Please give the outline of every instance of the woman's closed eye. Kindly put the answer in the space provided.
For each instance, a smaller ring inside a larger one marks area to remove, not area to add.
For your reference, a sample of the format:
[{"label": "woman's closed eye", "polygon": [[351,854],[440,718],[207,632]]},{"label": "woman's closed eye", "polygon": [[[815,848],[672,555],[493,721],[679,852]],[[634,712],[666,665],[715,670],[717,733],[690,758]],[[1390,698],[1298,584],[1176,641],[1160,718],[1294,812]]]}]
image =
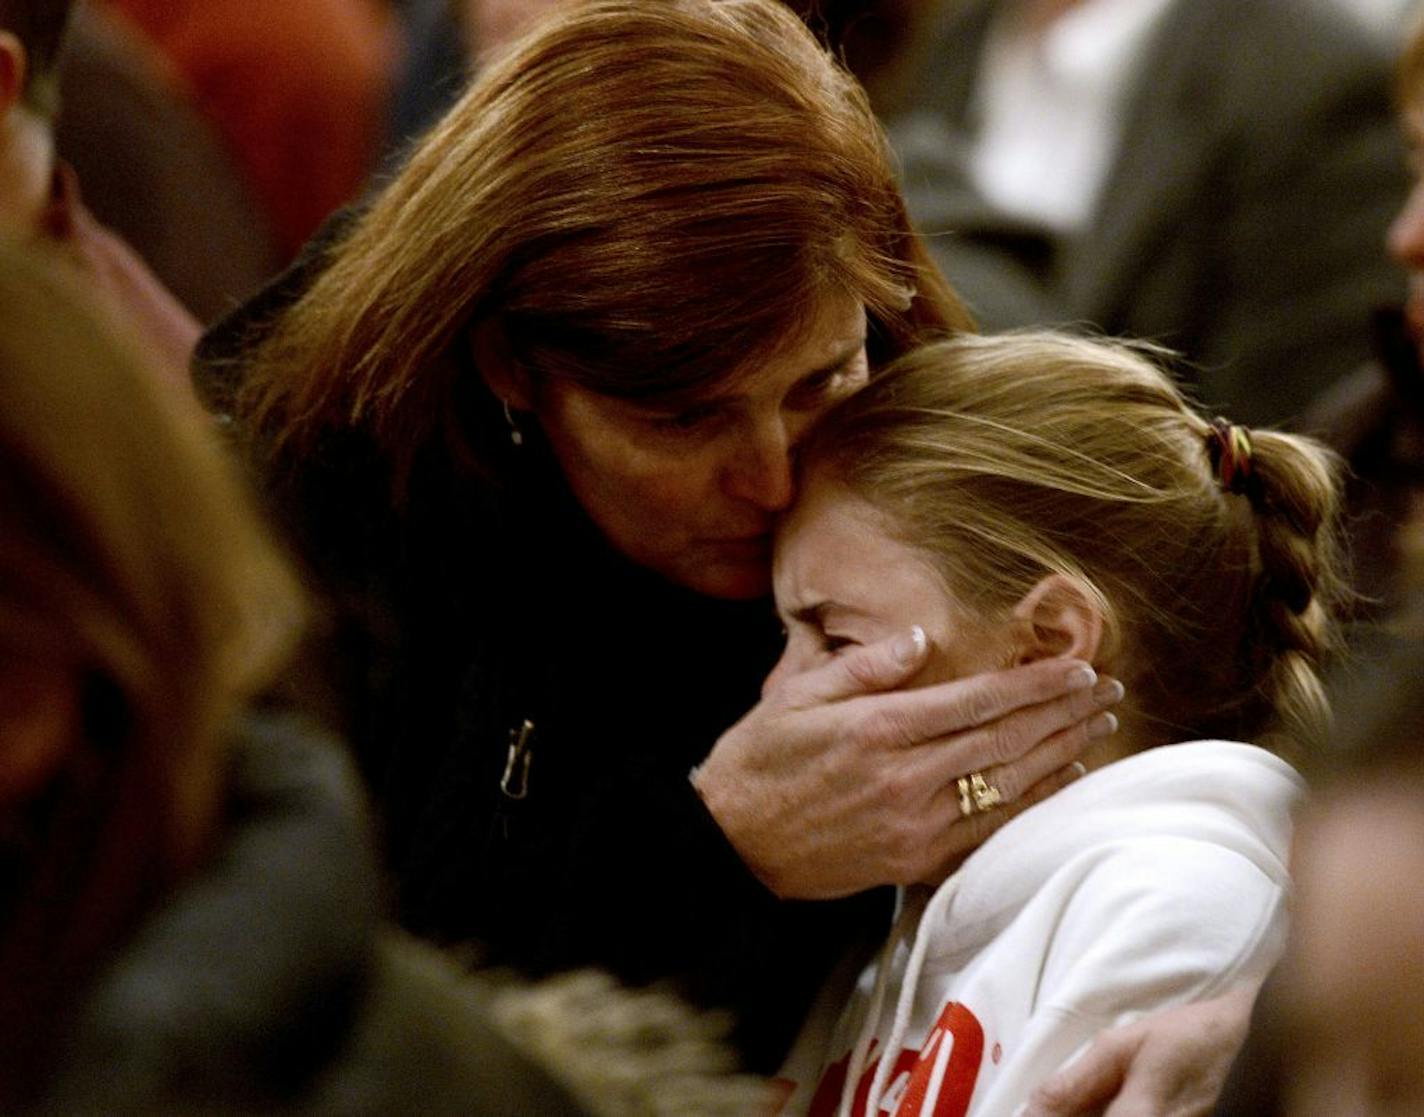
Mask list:
[{"label": "woman's closed eye", "polygon": [[668,414],[654,416],[649,421],[658,430],[664,433],[680,435],[690,435],[704,433],[715,428],[719,420],[725,416],[725,408],[719,405],[699,405]]},{"label": "woman's closed eye", "polygon": [[835,655],[850,647],[860,646],[860,642],[851,638],[823,632],[820,637],[823,651],[831,655]]},{"label": "woman's closed eye", "polygon": [[794,389],[787,403],[796,410],[807,410],[814,409],[849,394],[864,385],[868,379],[868,365],[863,348],[856,353],[834,366],[816,372],[799,382]]}]

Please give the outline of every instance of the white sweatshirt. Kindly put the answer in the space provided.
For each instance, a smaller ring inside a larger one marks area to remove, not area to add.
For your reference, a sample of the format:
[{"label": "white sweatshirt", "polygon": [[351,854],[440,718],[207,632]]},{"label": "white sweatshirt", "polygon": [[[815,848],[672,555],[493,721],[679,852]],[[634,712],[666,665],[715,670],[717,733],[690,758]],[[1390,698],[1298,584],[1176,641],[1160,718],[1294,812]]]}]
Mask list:
[{"label": "white sweatshirt", "polygon": [[[790,1092],[783,1114],[915,1117],[1010,1117],[1033,1090],[1105,1028],[1171,1006],[1212,997],[1242,979],[1261,979],[1280,955],[1286,927],[1287,860],[1293,807],[1304,786],[1286,762],[1252,745],[1203,740],[1151,749],[1096,770],[1003,826],[938,889],[905,889],[896,926],[878,961],[865,968],[849,997],[828,988],[829,1011],[814,1013],[782,1073]],[[896,1055],[891,1065],[880,1057],[887,1048]]]}]

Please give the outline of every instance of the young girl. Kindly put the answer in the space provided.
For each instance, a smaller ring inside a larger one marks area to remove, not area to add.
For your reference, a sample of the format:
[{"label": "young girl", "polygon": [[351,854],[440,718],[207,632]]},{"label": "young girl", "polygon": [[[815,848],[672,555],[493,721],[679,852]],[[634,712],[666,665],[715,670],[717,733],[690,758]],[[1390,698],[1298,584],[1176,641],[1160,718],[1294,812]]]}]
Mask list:
[{"label": "young girl", "polygon": [[[1086,777],[1005,825],[938,888],[907,887],[891,937],[846,1001],[828,989],[828,1012],[814,1015],[784,1071],[794,1088],[787,1112],[1005,1117],[1102,1028],[1260,979],[1280,953],[1291,809],[1302,785],[1291,767],[1262,744],[1302,746],[1321,733],[1328,713],[1316,668],[1329,640],[1337,579],[1334,550],[1337,475],[1329,455],[1305,439],[1201,419],[1142,350],[1047,333],[951,339],[908,356],[830,414],[803,448],[801,498],[778,532],[774,589],[789,641],[767,692],[851,647],[918,624],[932,651],[918,685],[1049,657],[1074,657],[1126,682],[1120,729],[1085,757]],[[966,817],[1003,808],[993,767],[948,788]]]}]

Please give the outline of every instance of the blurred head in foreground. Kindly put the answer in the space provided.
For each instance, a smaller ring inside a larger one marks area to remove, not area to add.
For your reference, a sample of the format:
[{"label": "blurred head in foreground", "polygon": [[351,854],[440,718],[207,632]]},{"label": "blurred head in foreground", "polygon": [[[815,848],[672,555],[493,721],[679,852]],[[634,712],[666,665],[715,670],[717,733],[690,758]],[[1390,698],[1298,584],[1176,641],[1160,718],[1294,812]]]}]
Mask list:
[{"label": "blurred head in foreground", "polygon": [[0,242],[0,849],[4,911],[0,934],[0,1094],[15,1088],[65,1005],[106,950],[199,858],[214,827],[223,768],[222,729],[234,712],[267,677],[291,642],[301,610],[296,589],[207,430],[112,336],[56,267]]},{"label": "blurred head in foreground", "polygon": [[1424,1029],[1418,1006],[1424,999],[1424,761],[1424,641],[1417,639],[1371,669],[1363,687],[1340,704],[1340,769],[1326,776],[1298,829],[1293,867],[1297,890],[1292,939],[1278,979],[1277,1048],[1283,1055],[1281,1080],[1284,1111],[1294,1117],[1349,1114],[1369,1117],[1424,1112],[1424,1065],[1419,1058]]}]

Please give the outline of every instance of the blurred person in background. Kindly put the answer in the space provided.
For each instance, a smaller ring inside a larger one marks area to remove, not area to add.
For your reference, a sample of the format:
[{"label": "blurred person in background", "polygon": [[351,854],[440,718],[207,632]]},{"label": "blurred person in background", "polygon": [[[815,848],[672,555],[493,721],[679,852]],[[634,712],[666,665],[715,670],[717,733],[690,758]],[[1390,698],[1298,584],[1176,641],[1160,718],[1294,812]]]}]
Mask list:
[{"label": "blurred person in background", "polygon": [[1424,583],[1424,359],[1424,162],[1424,8],[1414,4],[1415,19],[1398,59],[1395,89],[1398,121],[1414,183],[1381,245],[1405,277],[1404,299],[1378,309],[1372,319],[1375,356],[1333,385],[1307,412],[1300,425],[1328,442],[1351,463],[1349,503],[1359,588],[1365,596],[1359,607],[1355,641],[1372,656],[1383,652],[1399,632],[1410,633],[1424,629],[1424,611],[1416,588]]},{"label": "blurred person in background", "polygon": [[[435,121],[454,101],[467,78],[491,55],[507,46],[541,16],[559,7],[559,0],[405,0],[399,5],[408,48],[397,85],[392,138],[397,149]],[[908,84],[921,57],[920,43],[938,7],[936,0],[786,0],[823,43],[829,46],[865,86],[874,108],[881,114],[903,108]]]},{"label": "blurred person in background", "polygon": [[456,0],[467,54],[477,60],[487,59],[509,46],[512,42],[531,28],[537,19],[559,6],[559,0]]},{"label": "blurred person in background", "polygon": [[369,0],[99,0],[124,17],[165,54],[197,110],[213,125],[269,220],[281,261],[288,261],[328,215],[358,196],[372,171],[383,141],[397,42],[394,22],[385,3]]},{"label": "blurred person in background", "polygon": [[409,0],[403,13],[406,49],[396,82],[389,146],[397,160],[408,145],[448,109],[481,64],[530,28],[539,17],[557,8],[558,0]]},{"label": "blurred person in background", "polygon": [[60,109],[53,129],[60,157],[76,169],[90,210],[137,251],[162,282],[200,322],[211,322],[251,293],[281,268],[270,221],[221,137],[195,107],[186,88],[159,49],[118,14],[92,1],[76,5],[60,68]]},{"label": "blurred person in background", "polygon": [[1368,684],[1343,708],[1334,769],[1319,777],[1316,794],[1298,829],[1292,865],[1297,884],[1294,925],[1288,950],[1263,1011],[1263,1024],[1282,1054],[1275,1109],[1258,1102],[1252,1117],[1391,1117],[1424,1112],[1424,1019],[1418,1010],[1424,993],[1424,775],[1424,632],[1417,632],[1376,665]]},{"label": "blurred person in background", "polygon": [[1309,774],[1317,786],[1298,828],[1293,868],[1297,883],[1295,922],[1285,960],[1258,1001],[1251,1031],[1224,1090],[1217,1117],[1381,1117],[1424,1111],[1418,1004],[1424,993],[1419,947],[1424,935],[1424,597],[1424,204],[1419,153],[1424,143],[1424,9],[1415,3],[1413,25],[1397,66],[1398,111],[1416,183],[1389,231],[1388,250],[1410,279],[1406,302],[1378,315],[1379,358],[1339,384],[1310,416],[1311,425],[1332,440],[1352,465],[1356,549],[1370,564],[1365,584],[1377,606],[1354,663],[1334,684],[1337,717],[1333,748]]},{"label": "blurred person in background", "polygon": [[1398,299],[1399,279],[1374,249],[1405,190],[1400,147],[1390,116],[1388,55],[1373,34],[1331,0],[942,0],[909,105],[889,122],[904,172],[912,215],[984,326],[991,328],[1069,321],[1159,342],[1186,355],[1202,400],[1246,423],[1293,421],[1319,392],[1369,354],[1368,315],[1376,304]]},{"label": "blurred person in background", "polygon": [[1224,1089],[1215,1117],[1393,1117],[1424,1112],[1424,1066],[1418,1056],[1423,1037],[1418,1006],[1424,995],[1424,970],[1418,945],[1424,940],[1424,703],[1424,628],[1416,628],[1386,653],[1373,658],[1338,701],[1334,749],[1309,771],[1314,790],[1298,822],[1291,867],[1296,884],[1292,926],[1284,959],[1258,1000],[1251,1032]]},{"label": "blurred person in background", "polygon": [[81,201],[77,176],[55,153],[54,122],[58,104],[58,67],[74,0],[0,0],[0,233],[37,242],[65,259],[94,297],[144,345],[154,365],[177,383],[185,382],[188,359],[201,328],[193,316],[167,291],[132,248],[95,220]]}]

